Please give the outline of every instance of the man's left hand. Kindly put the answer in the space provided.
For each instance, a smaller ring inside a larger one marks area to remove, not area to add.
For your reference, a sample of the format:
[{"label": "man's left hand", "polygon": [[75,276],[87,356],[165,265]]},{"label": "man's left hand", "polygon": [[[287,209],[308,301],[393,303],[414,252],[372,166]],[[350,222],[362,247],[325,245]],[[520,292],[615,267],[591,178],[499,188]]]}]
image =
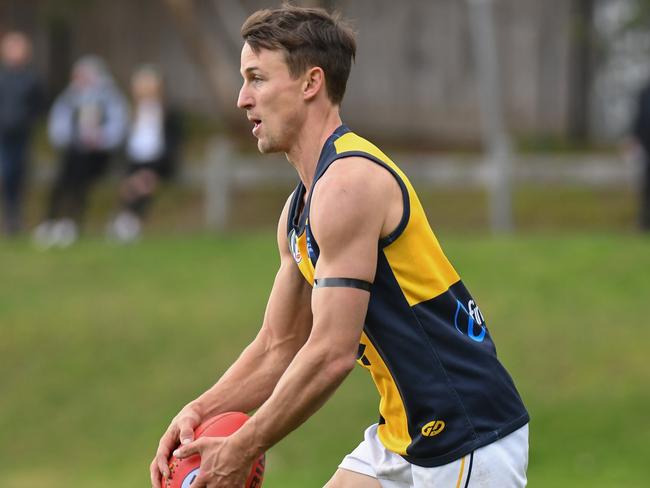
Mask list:
[{"label": "man's left hand", "polygon": [[254,459],[245,453],[243,449],[238,449],[231,438],[223,437],[201,437],[190,443],[179,448],[174,452],[175,456],[181,459],[197,454],[201,457],[201,462],[199,475],[192,484],[192,488],[243,488],[252,466]]}]

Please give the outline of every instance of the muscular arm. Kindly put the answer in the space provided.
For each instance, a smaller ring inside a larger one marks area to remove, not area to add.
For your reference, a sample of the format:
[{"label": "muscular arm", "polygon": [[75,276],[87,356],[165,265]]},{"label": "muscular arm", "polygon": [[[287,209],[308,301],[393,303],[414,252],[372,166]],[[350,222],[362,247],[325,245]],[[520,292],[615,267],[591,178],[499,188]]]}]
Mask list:
[{"label": "muscular arm", "polygon": [[286,223],[288,208],[288,201],[281,216],[278,228],[278,243],[281,261],[266,308],[263,324],[257,336],[213,387],[208,390],[196,400],[205,417],[228,411],[249,411],[259,407],[270,395],[279,379],[297,352],[305,342],[311,329],[312,315],[309,305],[310,287],[300,274],[289,251],[286,236]]},{"label": "muscular arm", "polygon": [[[269,448],[311,416],[328,398],[344,379],[353,367],[370,296],[367,291],[351,288],[315,288],[312,294],[313,327],[310,335],[281,378],[269,399],[264,403],[252,418],[232,439],[233,443],[253,458]],[[372,282],[375,274],[379,239],[396,220],[392,217],[396,199],[386,197],[395,195],[400,199],[398,185],[387,172],[363,160],[359,165],[332,166],[314,190],[309,221],[321,249],[316,271],[316,278],[337,277],[354,278]]]},{"label": "muscular arm", "polygon": [[260,406],[271,394],[279,379],[297,352],[307,340],[312,324],[312,315],[310,306],[311,288],[300,274],[289,251],[286,236],[286,225],[288,210],[288,201],[280,218],[278,229],[278,240],[281,262],[268,302],[262,326],[257,336],[214,386],[186,406],[174,419],[160,441],[156,455],[150,467],[152,486],[160,487],[160,474],[169,475],[167,461],[171,452],[181,440],[185,443],[192,440],[194,428],[203,420],[219,413],[229,411],[250,411]]}]

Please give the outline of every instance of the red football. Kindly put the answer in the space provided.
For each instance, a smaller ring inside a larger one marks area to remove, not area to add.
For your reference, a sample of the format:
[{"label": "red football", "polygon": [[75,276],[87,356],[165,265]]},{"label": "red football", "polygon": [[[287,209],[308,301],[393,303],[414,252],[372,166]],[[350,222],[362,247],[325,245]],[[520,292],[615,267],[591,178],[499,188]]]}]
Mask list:
[{"label": "red football", "polygon": [[[249,418],[244,412],[226,412],[211,418],[204,422],[195,429],[195,439],[201,437],[227,437],[239,429]],[[179,459],[173,456],[170,458],[169,465],[171,475],[170,479],[163,477],[161,485],[165,488],[189,488],[199,474],[200,458],[198,454],[184,459]],[[253,465],[245,486],[247,488],[261,488],[265,467],[265,457],[263,453]]]}]

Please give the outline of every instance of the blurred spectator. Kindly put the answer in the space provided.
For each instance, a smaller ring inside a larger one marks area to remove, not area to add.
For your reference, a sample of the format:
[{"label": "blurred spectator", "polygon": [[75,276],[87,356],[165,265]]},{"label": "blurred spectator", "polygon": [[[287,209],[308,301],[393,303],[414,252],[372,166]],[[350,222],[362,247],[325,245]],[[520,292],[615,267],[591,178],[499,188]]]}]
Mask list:
[{"label": "blurred spectator", "polygon": [[4,35],[1,41],[0,88],[0,178],[2,182],[3,230],[8,235],[14,235],[22,229],[22,203],[25,185],[29,144],[34,123],[43,105],[43,100],[40,80],[30,66],[31,54],[31,42],[23,33],[15,31]]},{"label": "blurred spectator", "polygon": [[643,169],[640,204],[640,218],[639,222],[641,230],[645,232],[650,231],[650,83],[644,87],[639,96],[636,115],[632,129],[633,135],[641,148]]},{"label": "blurred spectator", "polygon": [[104,62],[96,56],[86,56],[77,61],[73,67],[71,80],[67,88],[55,101],[50,113],[48,127],[50,141],[61,153],[60,169],[51,193],[47,218],[35,229],[34,238],[39,246],[46,247],[57,245],[63,247],[71,244],[77,239],[90,187],[106,172],[112,153],[121,145],[127,128],[128,114],[124,97],[116,86]]},{"label": "blurred spectator", "polygon": [[132,78],[131,91],[133,102],[133,117],[126,143],[127,173],[120,187],[120,211],[107,227],[107,233],[110,238],[123,242],[129,242],[138,238],[141,232],[143,218],[162,179],[168,179],[173,175],[177,161],[178,152],[182,136],[180,118],[177,112],[169,108],[164,99],[162,77],[153,66],[145,65],[136,70]]}]

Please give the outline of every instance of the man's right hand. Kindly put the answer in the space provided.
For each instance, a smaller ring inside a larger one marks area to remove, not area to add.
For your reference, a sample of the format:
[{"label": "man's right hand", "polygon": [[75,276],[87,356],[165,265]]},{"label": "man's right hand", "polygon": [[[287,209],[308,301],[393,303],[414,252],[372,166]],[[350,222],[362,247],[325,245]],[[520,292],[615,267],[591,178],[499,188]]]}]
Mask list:
[{"label": "man's right hand", "polygon": [[174,418],[160,440],[156,454],[150,466],[150,471],[152,487],[157,488],[161,488],[161,476],[169,477],[170,473],[168,465],[170,454],[180,444],[184,445],[194,441],[194,431],[202,421],[203,413],[197,404],[193,402],[184,407]]}]

